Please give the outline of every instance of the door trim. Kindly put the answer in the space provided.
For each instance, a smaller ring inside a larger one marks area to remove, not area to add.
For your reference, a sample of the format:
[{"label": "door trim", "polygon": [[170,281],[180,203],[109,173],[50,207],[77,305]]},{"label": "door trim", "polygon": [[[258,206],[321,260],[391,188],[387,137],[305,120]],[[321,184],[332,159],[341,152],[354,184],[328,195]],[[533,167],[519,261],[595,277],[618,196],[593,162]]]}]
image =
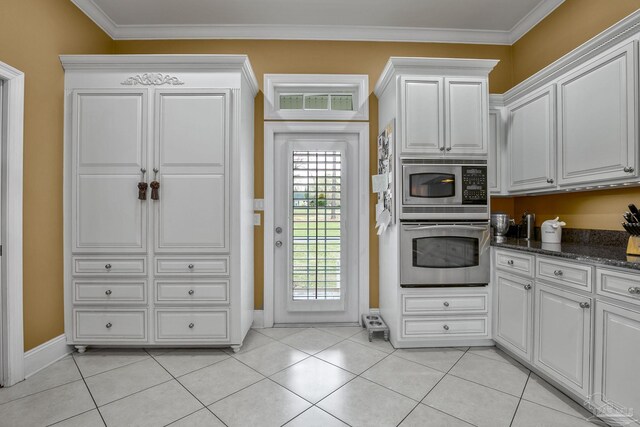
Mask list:
[{"label": "door trim", "polygon": [[358,309],[359,313],[358,318],[364,313],[369,311],[369,170],[369,122],[265,122],[264,127],[264,327],[272,327],[274,323],[274,299],[275,295],[274,282],[274,238],[273,233],[267,230],[274,230],[275,194],[275,177],[274,173],[275,155],[275,135],[279,133],[294,133],[298,134],[311,133],[324,133],[328,134],[341,133],[347,133],[358,134],[358,165],[359,171],[357,197],[359,227],[358,256]]},{"label": "door trim", "polygon": [[6,93],[6,128],[4,153],[2,161],[3,182],[2,213],[5,231],[2,256],[3,266],[0,287],[4,298],[0,298],[3,330],[1,335],[4,367],[1,371],[4,377],[0,379],[5,386],[10,386],[24,379],[23,295],[23,235],[23,137],[24,115],[24,73],[0,61],[0,80],[4,80],[4,89]]}]

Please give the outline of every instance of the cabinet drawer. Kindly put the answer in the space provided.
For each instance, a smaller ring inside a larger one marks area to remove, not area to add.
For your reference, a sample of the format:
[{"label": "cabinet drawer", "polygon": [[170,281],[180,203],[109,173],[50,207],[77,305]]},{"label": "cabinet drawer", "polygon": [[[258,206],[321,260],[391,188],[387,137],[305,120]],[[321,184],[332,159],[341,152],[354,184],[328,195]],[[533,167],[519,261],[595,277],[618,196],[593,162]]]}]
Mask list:
[{"label": "cabinet drawer", "polygon": [[487,295],[455,295],[445,296],[431,295],[427,296],[419,295],[402,295],[403,315],[419,315],[447,313],[487,312]]},{"label": "cabinet drawer", "polygon": [[74,298],[74,304],[141,304],[146,302],[146,280],[73,280]]},{"label": "cabinet drawer", "polygon": [[535,256],[522,253],[495,250],[495,261],[497,268],[514,273],[518,273],[524,275],[532,277],[534,274],[534,264]]},{"label": "cabinet drawer", "polygon": [[576,264],[544,258],[538,258],[537,263],[537,277],[548,281],[568,286],[577,289],[585,291],[591,291],[592,287],[592,266]]},{"label": "cabinet drawer", "polygon": [[104,341],[114,342],[119,341],[126,341],[147,342],[147,311],[143,309],[137,310],[88,310],[74,309],[74,341],[79,342]]},{"label": "cabinet drawer", "polygon": [[229,257],[202,258],[190,257],[180,257],[162,258],[160,257],[156,259],[156,273],[160,275],[180,274],[205,275],[229,275]]},{"label": "cabinet drawer", "polygon": [[612,270],[596,268],[596,292],[601,295],[633,303],[640,304],[640,274],[628,273]]},{"label": "cabinet drawer", "polygon": [[139,276],[147,274],[146,263],[146,258],[142,257],[122,257],[118,258],[112,257],[77,257],[73,259],[74,275],[116,275]]},{"label": "cabinet drawer", "polygon": [[481,317],[467,317],[451,318],[447,317],[425,318],[403,318],[402,327],[402,334],[404,338],[423,337],[469,336],[474,336],[479,337],[484,336],[488,336],[488,319],[485,315]]},{"label": "cabinet drawer", "polygon": [[168,310],[156,310],[156,341],[228,341],[228,310]]},{"label": "cabinet drawer", "polygon": [[199,279],[187,281],[160,280],[156,281],[156,302],[161,303],[229,303],[229,281],[225,279],[215,280]]}]

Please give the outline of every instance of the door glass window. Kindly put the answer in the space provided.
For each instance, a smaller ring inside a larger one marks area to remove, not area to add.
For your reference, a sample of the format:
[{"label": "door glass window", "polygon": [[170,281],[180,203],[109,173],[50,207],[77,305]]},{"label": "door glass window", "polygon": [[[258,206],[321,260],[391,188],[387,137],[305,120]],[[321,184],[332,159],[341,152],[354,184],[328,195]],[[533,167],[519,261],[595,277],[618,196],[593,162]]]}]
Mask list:
[{"label": "door glass window", "polygon": [[292,254],[293,300],[339,300],[341,296],[341,230],[342,226],[341,203],[341,153],[337,151],[293,151],[292,224]]},{"label": "door glass window", "polygon": [[443,198],[455,196],[455,174],[433,173],[418,173],[410,175],[410,197],[429,198]]},{"label": "door glass window", "polygon": [[442,236],[440,237],[433,237],[417,238],[413,239],[413,266],[425,268],[459,268],[479,266],[479,239],[466,237],[452,237]]}]

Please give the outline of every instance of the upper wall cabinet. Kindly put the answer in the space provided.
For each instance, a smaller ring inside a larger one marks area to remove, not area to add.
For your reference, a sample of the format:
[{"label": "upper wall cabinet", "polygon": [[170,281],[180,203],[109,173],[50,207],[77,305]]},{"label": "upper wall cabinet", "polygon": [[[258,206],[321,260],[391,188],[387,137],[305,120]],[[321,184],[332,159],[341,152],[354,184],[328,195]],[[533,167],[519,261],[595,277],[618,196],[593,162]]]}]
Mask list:
[{"label": "upper wall cabinet", "polygon": [[488,147],[489,151],[488,162],[488,187],[491,194],[500,194],[503,189],[502,181],[503,179],[503,157],[501,154],[506,150],[504,121],[502,116],[504,109],[490,101],[489,116],[489,143]]},{"label": "upper wall cabinet", "polygon": [[509,171],[509,191],[542,189],[555,187],[555,87],[551,85],[523,98],[508,106],[508,124],[509,128],[508,139]]},{"label": "upper wall cabinet", "polygon": [[488,110],[488,74],[499,61],[487,60],[421,58],[401,58],[391,57],[375,88],[375,92],[379,99],[380,117],[380,126],[384,127],[395,118],[397,126],[396,135],[401,155],[436,157],[449,156],[484,156],[488,155],[489,135]]},{"label": "upper wall cabinet", "polygon": [[637,105],[635,101],[637,90],[634,72],[637,61],[636,56],[637,42],[628,42],[583,65],[558,81],[559,169],[559,185],[628,178],[637,176],[636,149]]}]

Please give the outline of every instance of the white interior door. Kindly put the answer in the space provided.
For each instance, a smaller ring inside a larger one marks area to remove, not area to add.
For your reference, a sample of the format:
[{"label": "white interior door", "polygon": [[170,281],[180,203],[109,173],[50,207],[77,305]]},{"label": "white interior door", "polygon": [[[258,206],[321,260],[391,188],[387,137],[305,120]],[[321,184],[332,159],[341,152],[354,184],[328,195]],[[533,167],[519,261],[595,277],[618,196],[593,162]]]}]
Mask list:
[{"label": "white interior door", "polygon": [[357,185],[358,169],[357,154],[358,134],[276,134],[275,139],[275,167],[274,252],[274,320],[275,324],[294,323],[338,323],[358,321],[358,225]]}]

